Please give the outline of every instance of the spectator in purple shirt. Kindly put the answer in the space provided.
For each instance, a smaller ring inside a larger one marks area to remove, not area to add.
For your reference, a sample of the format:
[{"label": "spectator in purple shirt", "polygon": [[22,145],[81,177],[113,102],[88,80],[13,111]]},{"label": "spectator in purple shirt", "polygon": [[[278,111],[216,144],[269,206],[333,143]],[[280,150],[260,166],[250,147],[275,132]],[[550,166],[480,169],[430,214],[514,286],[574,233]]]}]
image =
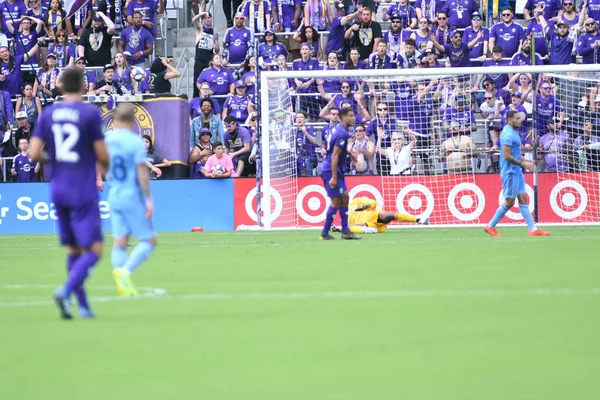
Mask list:
[{"label": "spectator in purple shirt", "polygon": [[267,28],[264,38],[265,42],[259,45],[258,51],[259,59],[259,66],[262,68],[266,68],[270,65],[275,64],[279,55],[283,55],[287,57],[289,53],[288,52],[284,45],[278,42],[273,30]]},{"label": "spectator in purple shirt", "polygon": [[[220,54],[213,54],[211,61],[211,66],[203,71],[198,78],[196,85],[200,88],[201,84],[205,82],[209,83],[211,91],[215,95],[225,95],[229,94],[233,95],[235,92],[235,80],[231,71],[227,68],[222,67],[222,60]],[[222,105],[226,99],[222,98],[218,102]]]},{"label": "spectator in purple shirt", "polygon": [[243,12],[249,24],[249,29],[255,33],[266,32],[267,29],[272,29],[272,12],[270,3],[266,0],[251,0],[244,3]]},{"label": "spectator in purple shirt", "polygon": [[[18,56],[25,54],[35,45],[43,25],[42,21],[34,17],[30,17],[24,16],[23,18],[15,20],[13,22],[20,26],[15,30],[12,20],[7,21],[6,24],[8,31],[15,39],[15,55]],[[37,64],[37,53],[31,59],[32,63]],[[36,24],[34,29],[32,25],[34,21]]]},{"label": "spectator in purple shirt", "polygon": [[489,37],[489,43],[488,47],[493,49],[496,45],[500,46],[503,50],[505,57],[511,57],[519,51],[523,37],[524,39],[524,30],[522,26],[513,21],[514,15],[513,11],[509,8],[504,8],[501,13],[502,22],[495,24],[492,28]]},{"label": "spectator in purple shirt", "polygon": [[448,21],[448,25],[455,29],[460,28],[467,28],[470,24],[470,17],[474,12],[479,11],[479,6],[478,8],[479,1],[471,0],[447,0],[444,5],[443,9],[447,14],[449,19]]},{"label": "spectator in purple shirt", "polygon": [[[322,97],[325,97],[326,94],[335,93],[339,93],[341,90],[341,80],[337,78],[325,78],[321,79],[317,79],[317,84],[318,90]],[[327,63],[323,67],[323,71],[330,70],[340,70],[341,68],[338,58],[337,53],[332,51],[328,54]]]},{"label": "spectator in purple shirt", "polygon": [[56,56],[57,66],[58,68],[71,67],[74,65],[74,60],[76,56],[75,49],[74,45],[68,41],[67,36],[67,32],[63,30],[58,30],[55,37],[54,42],[49,45],[49,50],[48,52],[53,54]]},{"label": "spectator in purple shirt", "polygon": [[[541,22],[541,18],[543,18],[544,11],[536,7],[533,14],[533,18],[530,19],[530,23],[525,30],[526,37],[530,38],[533,33],[534,38],[536,52],[546,61],[548,60],[548,51],[546,41],[546,36],[544,26]],[[549,25],[552,30],[554,30],[554,25],[551,21],[549,22],[546,21],[546,25]]]},{"label": "spectator in purple shirt", "polygon": [[569,28],[565,22],[561,20],[555,25],[556,29],[547,23],[543,15],[540,15],[539,19],[544,30],[545,36],[549,46],[549,65],[567,65],[575,62],[575,56],[573,48],[574,36],[569,34]]},{"label": "spectator in purple shirt", "polygon": [[439,44],[432,34],[432,38],[433,46],[441,53],[445,53],[448,55],[448,59],[446,63],[446,67],[468,67],[472,65],[469,56],[469,52],[484,36],[483,30],[480,30],[472,41],[467,44],[463,43],[462,36],[462,32],[456,30],[450,33],[451,43],[443,46]]},{"label": "spectator in purple shirt", "polygon": [[[511,66],[515,66],[532,65],[531,54],[531,40],[527,37],[523,42],[521,47],[521,51],[515,54],[512,58],[510,64]],[[535,65],[544,65],[542,58],[539,53],[535,53]]]},{"label": "spectator in purple shirt", "polygon": [[566,172],[569,167],[568,158],[567,158],[569,136],[566,132],[557,129],[556,123],[553,119],[548,122],[548,133],[540,138],[539,144],[542,150],[538,156],[538,160],[544,160],[545,172]]},{"label": "spectator in purple shirt", "polygon": [[254,33],[244,26],[245,16],[241,13],[237,13],[235,16],[235,25],[227,30],[224,36],[222,56],[224,66],[227,66],[228,63],[239,64],[246,60],[248,56],[254,54]]},{"label": "spectator in purple shirt", "polygon": [[251,136],[250,132],[245,128],[238,125],[235,119],[231,114],[224,119],[226,130],[224,137],[226,152],[233,160],[234,167],[236,170],[237,176],[248,176],[250,173],[251,164],[249,163]]},{"label": "spectator in purple shirt", "polygon": [[346,28],[346,25],[355,19],[358,12],[356,11],[345,16],[345,8],[343,2],[337,2],[335,7],[336,11],[336,15],[333,19],[331,23],[329,36],[326,47],[326,53],[328,54],[333,51],[337,54],[339,59],[345,59],[347,53],[344,41],[344,36]]},{"label": "spectator in purple shirt", "polygon": [[311,51],[310,57],[317,59],[319,61],[323,60],[323,56],[322,51],[320,44],[320,36],[314,27],[304,25],[301,22],[301,27],[294,33],[293,40],[299,43],[310,45]]},{"label": "spectator in purple shirt", "polygon": [[378,42],[375,52],[370,55],[368,59],[368,69],[389,69],[395,67],[390,56],[388,54],[387,50],[388,42],[382,39],[382,40]]},{"label": "spectator in purple shirt", "polygon": [[469,53],[469,57],[471,61],[471,66],[482,66],[486,59],[488,52],[488,47],[489,33],[487,28],[482,28],[482,17],[480,11],[474,11],[471,16],[471,26],[466,28],[463,34],[463,43],[467,44],[473,40],[478,35],[480,31],[483,31],[483,36],[471,49]]},{"label": "spectator in purple shirt", "polygon": [[382,18],[384,22],[387,22],[390,18],[395,17],[399,17],[402,22],[402,27],[409,29],[417,27],[417,20],[418,20],[416,11],[414,7],[410,5],[408,0],[401,0],[396,4],[394,3],[391,7],[382,9]]},{"label": "spectator in purple shirt", "polygon": [[132,21],[132,25],[124,29],[121,33],[119,44],[119,51],[125,54],[129,53],[131,55],[127,62],[133,67],[144,67],[145,65],[146,58],[150,56],[153,51],[154,41],[153,37],[148,30],[142,27],[142,15],[139,11],[133,12]]},{"label": "spectator in purple shirt", "polygon": [[22,55],[13,56],[9,51],[8,47],[0,47],[0,89],[9,92],[11,96],[15,96],[21,93],[22,89],[23,79],[21,69],[22,64],[28,61],[38,53],[39,45],[36,43],[28,52]]},{"label": "spectator in purple shirt", "polygon": [[[311,51],[311,47],[305,43],[301,45],[301,58],[294,60],[293,65],[293,71],[316,71],[320,69],[319,62],[315,59],[310,57]],[[299,101],[299,105],[300,109],[306,111],[311,118],[316,118],[319,114],[319,109],[321,106],[320,96],[300,96]],[[318,93],[315,78],[310,78],[296,77],[294,79],[297,90],[297,93],[307,94],[312,93]]]},{"label": "spectator in purple shirt", "polygon": [[303,175],[310,176],[314,176],[318,161],[315,145],[316,145],[316,133],[313,127],[306,125],[306,114],[301,111],[296,114],[295,122],[296,124],[295,134],[296,144],[296,153],[299,171],[303,171]]},{"label": "spectator in purple shirt", "polygon": [[560,0],[527,0],[523,12],[525,19],[528,20],[532,19],[531,15],[531,10],[534,10],[534,18],[535,16],[535,10],[533,9],[539,8],[543,13],[547,21],[551,21],[555,23],[559,21],[563,13],[563,6]]},{"label": "spectator in purple shirt", "polygon": [[598,29],[597,22],[592,18],[588,17],[584,23],[586,33],[579,36],[577,44],[577,52],[582,58],[582,63],[587,64],[593,64],[598,63],[598,53],[597,49],[600,43],[600,33]]},{"label": "spectator in purple shirt", "polygon": [[134,13],[139,12],[142,17],[142,21],[141,25],[146,29],[155,37],[156,36],[155,15],[156,17],[157,4],[156,0],[131,0],[128,4],[126,10],[127,21],[129,25],[135,25],[133,20],[134,16]]},{"label": "spectator in purple shirt", "polygon": [[16,177],[16,182],[32,182],[36,181],[36,175],[40,170],[40,164],[30,158],[29,153],[29,143],[27,139],[24,138],[19,140],[18,146],[20,153],[13,159],[13,166],[11,170],[11,174]]},{"label": "spectator in purple shirt", "polygon": [[2,30],[7,36],[12,37],[12,32],[8,30],[7,22],[12,20],[16,21],[22,16],[26,14],[27,8],[24,1],[18,0],[4,0],[0,5],[0,14],[2,22]]}]

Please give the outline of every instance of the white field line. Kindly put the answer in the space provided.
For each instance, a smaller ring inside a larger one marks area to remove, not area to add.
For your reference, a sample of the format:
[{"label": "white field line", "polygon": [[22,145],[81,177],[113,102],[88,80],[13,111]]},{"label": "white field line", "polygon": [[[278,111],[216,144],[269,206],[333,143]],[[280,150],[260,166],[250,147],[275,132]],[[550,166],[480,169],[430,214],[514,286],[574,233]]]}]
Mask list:
[{"label": "white field line", "polygon": [[[378,290],[356,291],[299,292],[262,292],[240,293],[198,293],[175,295],[167,295],[165,289],[145,287],[139,289],[142,293],[136,298],[126,298],[115,296],[95,296],[90,298],[91,302],[106,302],[150,299],[181,300],[188,301],[192,300],[207,301],[232,300],[270,300],[343,299],[396,298],[410,298],[485,297],[526,297],[549,296],[579,296],[600,295],[600,288],[576,289],[565,288],[553,289],[543,288],[518,290],[500,289],[433,290],[396,290],[384,291]],[[47,306],[52,303],[50,299],[32,298],[24,299],[20,296],[12,301],[0,302],[0,308],[9,308]],[[9,289],[15,289],[50,288],[50,285],[2,285],[0,288]],[[108,288],[115,290],[111,287],[95,287],[95,289]]]}]

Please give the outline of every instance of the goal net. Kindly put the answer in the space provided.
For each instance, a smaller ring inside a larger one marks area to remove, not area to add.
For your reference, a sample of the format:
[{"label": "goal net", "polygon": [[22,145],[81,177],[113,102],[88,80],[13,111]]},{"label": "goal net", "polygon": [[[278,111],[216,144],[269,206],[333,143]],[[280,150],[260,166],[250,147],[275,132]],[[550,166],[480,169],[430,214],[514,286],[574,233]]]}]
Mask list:
[{"label": "goal net", "polygon": [[[321,144],[337,121],[340,108],[351,107],[356,117],[348,147],[349,157],[342,161],[346,167],[346,179],[351,197],[365,196],[377,199],[379,208],[429,219],[432,226],[476,225],[488,223],[502,200],[499,174],[500,135],[508,110],[516,110],[524,114],[525,119],[519,132],[522,143],[522,157],[536,162],[537,170],[525,176],[530,210],[538,223],[599,223],[600,138],[600,76],[592,65],[532,66],[481,68],[434,68],[371,70],[282,71],[261,73],[261,91],[263,183],[261,187],[263,228],[287,228],[322,226],[329,201],[319,176],[322,161]],[[502,222],[523,223],[517,203]]]}]

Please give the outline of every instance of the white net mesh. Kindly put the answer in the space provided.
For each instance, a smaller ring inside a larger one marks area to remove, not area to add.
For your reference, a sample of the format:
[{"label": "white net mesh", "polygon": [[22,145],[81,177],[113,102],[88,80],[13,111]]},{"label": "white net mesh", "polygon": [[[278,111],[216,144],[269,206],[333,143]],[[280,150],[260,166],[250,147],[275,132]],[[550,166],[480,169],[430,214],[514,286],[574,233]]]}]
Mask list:
[{"label": "white net mesh", "polygon": [[[402,71],[390,70],[388,76],[367,76],[366,70],[354,77],[349,71],[340,71],[338,75],[315,79],[315,91],[294,91],[298,81],[307,83],[315,74],[295,70],[295,79],[269,78],[268,100],[270,121],[266,139],[272,152],[264,184],[271,192],[271,227],[321,226],[329,200],[318,177],[322,160],[320,144],[327,136],[330,128],[338,122],[337,114],[342,107],[351,107],[357,117],[348,148],[356,160],[344,159],[350,196],[365,195],[377,199],[380,208],[430,219],[431,225],[485,224],[492,217],[501,201],[501,181],[498,173],[499,139],[507,111],[516,110],[527,115],[521,131],[522,157],[537,162],[537,172],[526,174],[526,188],[530,210],[539,223],[598,223],[600,147],[596,126],[600,126],[600,93],[597,74],[588,72],[511,74],[514,70],[497,68],[492,71],[471,68],[472,73],[450,69],[437,69],[429,75],[402,75]],[[507,215],[503,223],[523,223],[517,204]],[[321,84],[329,85],[324,91]]]}]

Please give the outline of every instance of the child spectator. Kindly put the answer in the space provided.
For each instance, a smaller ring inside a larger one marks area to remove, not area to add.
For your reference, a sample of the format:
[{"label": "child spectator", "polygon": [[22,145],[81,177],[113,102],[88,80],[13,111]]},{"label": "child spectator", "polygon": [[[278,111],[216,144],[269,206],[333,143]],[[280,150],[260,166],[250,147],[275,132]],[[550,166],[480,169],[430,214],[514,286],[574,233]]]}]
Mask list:
[{"label": "child spectator", "polygon": [[208,158],[203,173],[205,177],[216,178],[221,178],[236,177],[238,176],[233,167],[233,162],[231,157],[227,154],[226,154],[222,142],[216,142],[213,148],[214,154]]}]

